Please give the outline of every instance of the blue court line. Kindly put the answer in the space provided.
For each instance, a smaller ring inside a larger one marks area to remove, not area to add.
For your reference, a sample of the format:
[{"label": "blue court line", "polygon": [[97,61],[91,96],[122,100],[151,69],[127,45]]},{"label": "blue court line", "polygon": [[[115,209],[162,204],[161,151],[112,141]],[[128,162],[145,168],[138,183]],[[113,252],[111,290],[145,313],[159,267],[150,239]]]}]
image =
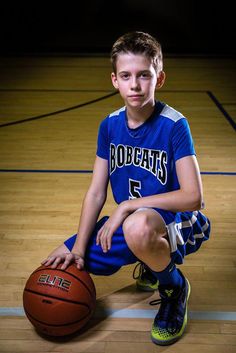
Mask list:
[{"label": "blue court line", "polygon": [[[94,318],[124,318],[124,319],[128,318],[133,319],[133,318],[144,319],[154,319],[158,310],[146,309],[101,309],[97,308],[94,315]],[[236,312],[228,312],[222,311],[218,312],[212,311],[190,311],[188,314],[189,319],[196,320],[205,320],[228,321],[236,321]],[[21,317],[25,316],[24,308],[20,307],[0,307],[0,316],[16,316]]]},{"label": "blue court line", "polygon": [[212,172],[208,171],[204,172],[205,171],[201,172],[200,173],[200,174],[205,175],[230,175],[228,176],[236,175],[236,172],[219,172],[221,171],[217,172]]},{"label": "blue court line", "polygon": [[[59,170],[61,169],[55,170],[47,170],[41,169],[43,170],[27,169],[0,169],[0,173],[44,173],[64,173],[71,174],[69,173],[80,174],[90,174],[94,171],[90,170]],[[213,171],[202,171],[201,174],[204,175],[222,175],[235,176],[236,174],[236,172]]]}]

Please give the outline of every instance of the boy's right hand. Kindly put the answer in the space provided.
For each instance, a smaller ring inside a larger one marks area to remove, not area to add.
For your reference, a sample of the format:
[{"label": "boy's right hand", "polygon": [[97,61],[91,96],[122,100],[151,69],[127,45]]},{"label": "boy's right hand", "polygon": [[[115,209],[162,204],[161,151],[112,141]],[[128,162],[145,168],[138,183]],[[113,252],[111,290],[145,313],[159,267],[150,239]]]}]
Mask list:
[{"label": "boy's right hand", "polygon": [[65,253],[58,256],[50,256],[46,259],[41,262],[42,265],[47,266],[51,266],[51,268],[56,268],[60,263],[64,263],[63,264],[61,267],[62,270],[65,270],[70,264],[74,262],[75,263],[77,268],[80,270],[84,269],[84,259],[79,255],[74,253],[68,252],[69,253]]}]

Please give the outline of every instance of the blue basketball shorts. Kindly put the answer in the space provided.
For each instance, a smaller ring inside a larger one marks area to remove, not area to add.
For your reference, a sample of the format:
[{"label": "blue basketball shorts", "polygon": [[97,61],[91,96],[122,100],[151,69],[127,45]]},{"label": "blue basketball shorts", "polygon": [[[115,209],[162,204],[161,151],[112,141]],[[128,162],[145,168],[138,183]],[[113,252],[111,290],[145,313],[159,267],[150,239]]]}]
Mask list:
[{"label": "blue basketball shorts", "polygon": [[[160,214],[166,225],[171,254],[172,261],[177,264],[182,264],[185,256],[198,250],[203,242],[209,239],[210,231],[210,223],[207,217],[199,211],[189,212],[181,212],[175,213],[155,208],[153,209]],[[96,244],[96,237],[99,230],[109,218],[107,215],[98,221],[88,243],[85,256],[85,267],[88,272],[97,275],[110,275],[118,271],[122,266],[132,264],[139,260],[128,247],[123,232],[122,226],[119,227],[113,236],[111,249],[106,253],[103,252],[101,246]],[[75,242],[77,234],[75,234],[64,242],[67,248],[71,251]]]}]

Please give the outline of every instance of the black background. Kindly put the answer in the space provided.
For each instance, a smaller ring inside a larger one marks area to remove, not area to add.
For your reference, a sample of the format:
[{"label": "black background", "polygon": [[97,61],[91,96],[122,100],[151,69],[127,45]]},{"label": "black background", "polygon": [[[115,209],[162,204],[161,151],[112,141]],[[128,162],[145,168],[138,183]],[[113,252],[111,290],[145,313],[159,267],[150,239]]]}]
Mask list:
[{"label": "black background", "polygon": [[108,0],[93,0],[54,2],[49,0],[40,2],[34,1],[27,3],[19,1],[0,5],[1,55],[13,54],[82,53],[109,53],[113,42],[121,35],[127,31],[136,30],[146,31],[153,35],[161,42],[164,52],[168,54],[181,54],[229,56],[235,56],[235,27],[236,17],[230,1],[225,1],[219,4],[213,1],[175,0],[120,0],[116,1]]}]

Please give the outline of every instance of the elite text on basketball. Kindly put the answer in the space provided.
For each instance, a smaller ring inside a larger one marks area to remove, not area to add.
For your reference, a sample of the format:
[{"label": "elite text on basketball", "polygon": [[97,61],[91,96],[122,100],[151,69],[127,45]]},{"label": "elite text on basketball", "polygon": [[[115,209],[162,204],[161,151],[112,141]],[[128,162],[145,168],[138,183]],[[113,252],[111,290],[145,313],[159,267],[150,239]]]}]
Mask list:
[{"label": "elite text on basketball", "polygon": [[37,282],[40,284],[46,285],[53,286],[60,288],[60,289],[68,291],[70,289],[71,283],[71,282],[61,277],[57,276],[52,276],[49,274],[41,274]]}]

